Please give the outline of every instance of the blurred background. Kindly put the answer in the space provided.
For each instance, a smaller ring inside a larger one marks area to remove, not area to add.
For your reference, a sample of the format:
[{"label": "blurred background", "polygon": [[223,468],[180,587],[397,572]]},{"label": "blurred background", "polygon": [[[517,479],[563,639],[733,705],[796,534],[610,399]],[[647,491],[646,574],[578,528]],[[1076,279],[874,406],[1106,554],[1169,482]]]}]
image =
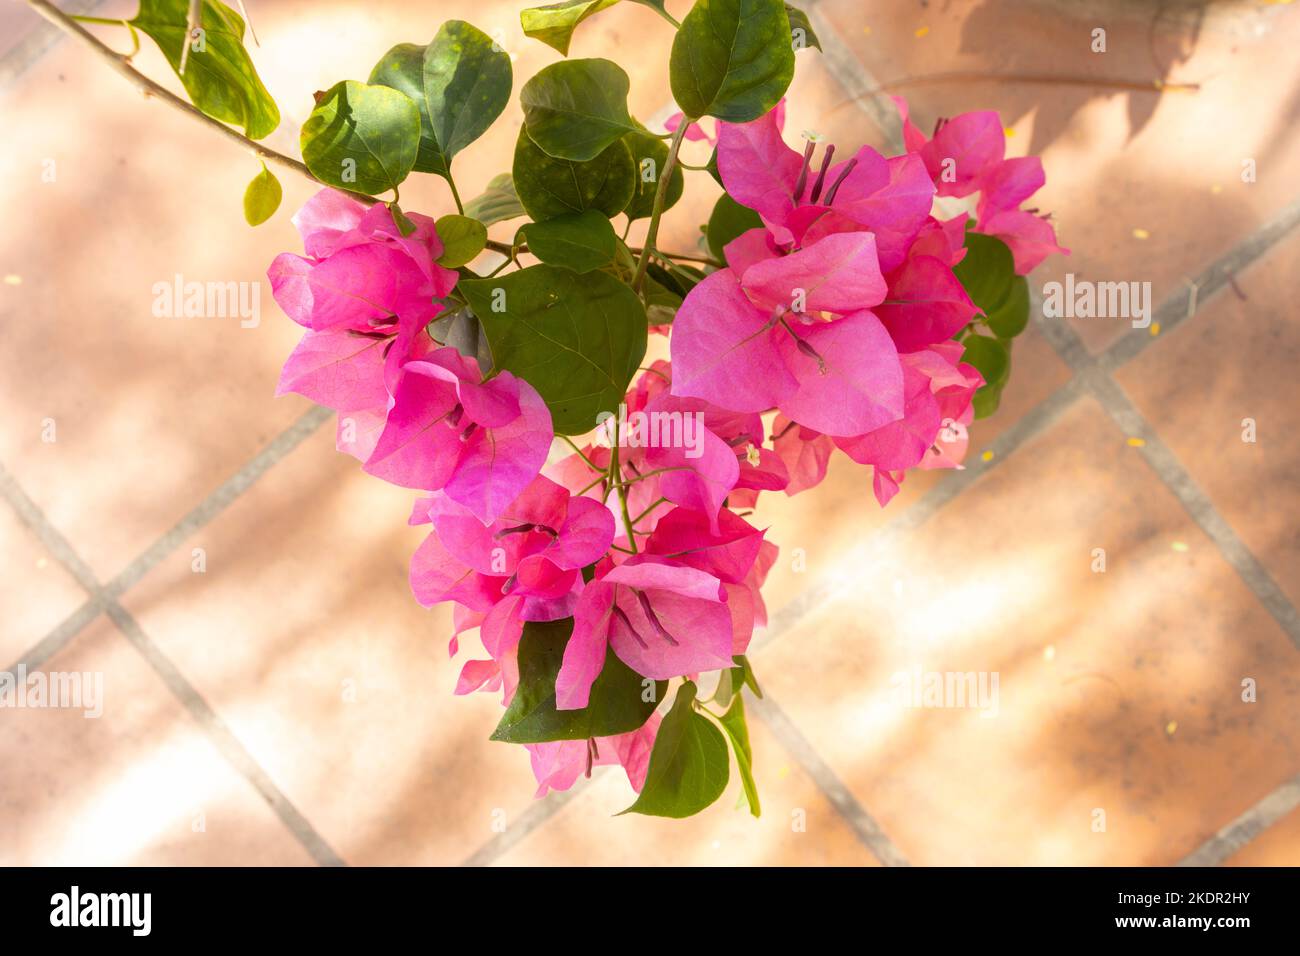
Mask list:
[{"label": "blurred background", "polygon": [[[448,612],[421,610],[407,590],[407,562],[423,531],[406,527],[410,499],[335,452],[333,420],[298,396],[273,398],[279,368],[300,332],[271,301],[264,270],[277,252],[301,249],[289,216],[314,190],[285,172],[282,211],[256,230],[243,223],[240,198],[258,163],[189,118],[143,98],[99,61],[14,0],[0,4],[0,198],[0,668],[103,674],[104,712],[0,708],[0,864],[135,864],[1300,864],[1300,529],[1296,509],[1300,238],[1300,5],[1249,0],[803,0],[824,49],[799,53],[786,136],[813,129],[843,148],[897,143],[898,127],[882,85],[908,96],[919,127],[973,108],[1000,111],[1012,154],[1041,153],[1049,182],[1036,198],[1072,255],[1051,259],[1030,278],[1032,290],[1059,278],[1151,282],[1156,312],[1147,330],[1118,319],[1036,319],[1015,346],[1013,377],[995,417],[975,424],[965,471],[913,473],[887,509],[875,504],[867,471],[837,457],[824,486],[798,497],[767,496],[756,517],[783,551],[764,591],[772,617],[750,655],[767,697],[750,708],[762,819],[746,812],[737,781],[711,809],[687,822],[613,816],[631,797],[616,768],[538,801],[524,750],[487,741],[500,708],[492,695],[452,696],[460,663],[447,660]],[[284,115],[268,144],[292,156],[315,90],[359,78],[396,42],[428,42],[444,19],[467,18],[512,53],[517,86],[559,55],[520,33],[517,1],[250,0],[256,66]],[[570,55],[614,57],[629,70],[633,113],[647,121],[667,115],[670,27],[645,6],[623,2],[580,26]],[[185,280],[262,283],[260,321],[154,318],[154,284]],[[998,674],[998,710],[900,708],[892,674],[914,670]],[[457,181],[467,199],[509,165],[521,116],[516,105],[457,162]],[[665,221],[664,248],[694,249],[718,189],[699,173]],[[420,175],[403,188],[403,207],[437,216],[452,209],[440,180]],[[65,11],[131,17],[132,0],[57,0]],[[173,89],[179,85],[148,40],[135,65]],[[92,27],[119,51],[131,48],[124,28]]]}]

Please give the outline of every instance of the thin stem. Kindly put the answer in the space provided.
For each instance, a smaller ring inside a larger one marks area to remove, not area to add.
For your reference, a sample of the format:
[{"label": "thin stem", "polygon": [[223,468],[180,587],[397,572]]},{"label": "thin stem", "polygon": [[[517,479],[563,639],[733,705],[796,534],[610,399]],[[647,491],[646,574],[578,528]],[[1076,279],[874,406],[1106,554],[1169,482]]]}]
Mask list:
[{"label": "thin stem", "polygon": [[[305,164],[248,138],[234,129],[207,115],[135,69],[127,58],[111,49],[73,19],[46,0],[24,0],[31,8],[62,31],[78,40],[139,90],[145,97],[158,99],[219,133],[255,157],[293,171],[320,185],[338,189],[314,176]],[[374,197],[346,190],[338,190],[359,201],[371,205],[379,201]],[[112,20],[110,24],[121,24],[120,20]]]},{"label": "thin stem", "polygon": [[572,449],[575,453],[579,455],[588,466],[592,470],[603,475],[605,470],[595,464],[593,460],[583,452],[579,446],[567,435],[562,435],[561,437]]},{"label": "thin stem", "polygon": [[638,524],[652,512],[662,504],[667,502],[668,498],[660,497],[633,520],[634,525]]},{"label": "thin stem", "polygon": [[668,472],[683,470],[693,470],[686,466],[672,466],[652,470],[638,475],[632,479],[622,482],[620,487],[628,487],[638,482],[654,476]]},{"label": "thin stem", "polygon": [[[725,267],[725,263],[717,259],[707,255],[695,254],[685,254],[672,252],[668,252],[657,249],[653,251],[655,255],[665,259],[676,259],[691,262],[698,262],[719,268]],[[632,249],[635,252],[641,250]]]},{"label": "thin stem", "polygon": [[[697,253],[690,253],[670,252],[652,248],[652,254],[660,258],[702,263],[717,268],[725,268],[725,263],[708,255]],[[505,254],[510,254],[512,250],[518,253],[526,253],[530,251],[526,244],[515,247],[510,244],[496,240],[489,239],[486,244],[486,248]],[[635,255],[643,255],[649,246],[628,246],[629,251]]]},{"label": "thin stem", "polygon": [[446,180],[450,188],[451,193],[459,214],[464,216],[464,206],[453,179],[451,175],[450,166],[450,162],[448,165]]},{"label": "thin stem", "polygon": [[101,25],[111,25],[118,26],[127,25],[129,21],[122,19],[116,19],[83,15],[77,15],[69,14],[68,18],[77,22]]},{"label": "thin stem", "polygon": [[619,433],[618,420],[613,418],[613,440],[611,444],[611,457],[609,471],[610,482],[618,497],[624,524],[627,531],[628,546],[633,554],[637,553],[633,524],[630,517],[625,484],[622,482],[619,461]]},{"label": "thin stem", "polygon": [[644,245],[632,283],[633,290],[639,293],[645,276],[651,255],[653,253],[668,188],[680,148],[689,125],[688,118],[684,117],[674,133],[670,143],[668,157],[664,167],[660,174],[652,208],[652,212],[645,239]]}]

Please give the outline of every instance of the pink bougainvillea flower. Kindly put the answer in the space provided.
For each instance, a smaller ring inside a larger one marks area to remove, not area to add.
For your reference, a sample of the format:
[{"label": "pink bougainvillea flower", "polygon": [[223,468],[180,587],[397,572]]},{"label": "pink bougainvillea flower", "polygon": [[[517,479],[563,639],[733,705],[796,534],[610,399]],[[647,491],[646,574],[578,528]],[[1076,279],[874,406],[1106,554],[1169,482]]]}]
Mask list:
[{"label": "pink bougainvillea flower", "polygon": [[900,352],[911,352],[950,338],[968,324],[979,310],[945,261],[928,255],[911,256],[893,275],[888,298],[876,311]]},{"label": "pink bougainvillea flower", "polygon": [[[614,536],[614,516],[596,500],[572,496],[565,488],[539,475],[490,523],[485,526],[471,509],[442,493],[418,502],[411,522],[430,522],[433,530],[411,558],[411,586],[419,602],[427,607],[445,600],[456,600],[473,610],[489,610],[506,595],[536,599],[539,603],[561,601],[573,591],[581,568],[596,563],[608,550]],[[542,617],[524,607],[522,619],[552,619],[565,615],[554,613]]]},{"label": "pink bougainvillea flower", "polygon": [[716,576],[676,560],[642,553],[606,570],[584,588],[574,615],[575,623],[555,685],[558,709],[579,709],[587,705],[591,686],[603,667],[607,645],[638,674],[657,680],[728,667],[732,664],[733,629],[724,583]]},{"label": "pink bougainvillea flower", "polygon": [[593,766],[618,765],[623,767],[633,789],[639,793],[643,787],[661,717],[655,712],[640,729],[622,735],[575,740],[565,740],[525,745],[529,752],[533,771],[538,784],[536,797],[542,797],[552,790],[568,790],[580,775],[590,776]]},{"label": "pink bougainvillea flower", "polygon": [[758,213],[777,245],[787,249],[803,246],[828,235],[865,230],[877,234],[881,268],[887,272],[901,260],[901,252],[930,214],[935,188],[920,157],[906,155],[888,160],[870,147],[863,147],[847,161],[833,164],[834,146],[827,146],[819,170],[812,167],[817,142],[810,140],[802,156],[787,146],[781,134],[782,110],[780,106],[756,120],[743,124],[719,123],[717,154],[718,169],[729,196]]},{"label": "pink bougainvillea flower", "polygon": [[997,113],[985,111],[965,114],[938,123],[933,139],[927,139],[910,120],[906,101],[893,96],[902,120],[907,150],[921,156],[939,195],[962,197],[979,192],[976,231],[1001,238],[1012,250],[1017,274],[1025,275],[1051,254],[1069,252],[1058,244],[1049,218],[1020,207],[1046,182],[1039,157],[1005,157],[1005,134]]},{"label": "pink bougainvillea flower", "polygon": [[388,208],[380,203],[368,208],[336,191],[324,189],[309,200],[293,219],[304,240],[306,258],[285,252],[275,259],[268,271],[273,294],[287,315],[297,323],[314,330],[345,328],[368,331],[397,319],[415,328],[435,319],[441,307],[434,301],[450,293],[458,274],[435,263],[443,250],[432,218],[413,213],[408,217],[417,227],[410,236],[402,236]]},{"label": "pink bougainvillea flower", "polygon": [[721,581],[727,594],[727,605],[732,617],[732,655],[744,654],[756,625],[765,623],[765,612],[759,589],[772,560],[759,562],[766,549],[772,549],[774,559],[775,546],[763,540],[764,533],[726,509],[720,514],[717,528],[712,528],[700,513],[684,508],[677,508],[660,518],[652,534],[645,544],[645,553],[659,555],[713,575]]},{"label": "pink bougainvillea flower", "polygon": [[786,464],[789,481],[784,490],[787,495],[794,495],[820,484],[826,476],[829,460],[835,448],[834,441],[831,437],[796,423],[783,415],[777,415],[773,427],[773,444],[775,451]]},{"label": "pink bougainvillea flower", "polygon": [[1057,242],[1054,228],[1048,218],[1030,211],[1013,209],[989,213],[977,225],[977,230],[997,237],[1007,244],[1014,256],[1016,274],[1026,275],[1049,256],[1056,254],[1069,254],[1069,250],[1060,246]]},{"label": "pink bougainvillea flower", "polygon": [[384,427],[364,467],[366,471],[400,486],[430,491],[443,489],[448,497],[465,506],[483,522],[492,522],[540,472],[553,436],[549,411],[533,386],[505,371],[484,383],[476,361],[447,346],[404,365]]},{"label": "pink bougainvillea flower", "polygon": [[712,404],[740,412],[761,412],[776,406],[793,419],[827,434],[856,435],[902,416],[902,375],[893,341],[875,314],[866,307],[828,321],[807,314],[762,309],[749,300],[735,272],[724,268],[712,274],[691,290],[676,317],[672,341],[673,394],[704,399]]}]

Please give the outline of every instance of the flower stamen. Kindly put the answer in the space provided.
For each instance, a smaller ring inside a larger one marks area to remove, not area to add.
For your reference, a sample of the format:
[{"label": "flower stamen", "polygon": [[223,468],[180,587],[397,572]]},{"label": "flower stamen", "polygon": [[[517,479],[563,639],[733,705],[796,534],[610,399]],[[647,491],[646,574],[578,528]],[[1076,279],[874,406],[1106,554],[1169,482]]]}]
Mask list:
[{"label": "flower stamen", "polygon": [[817,203],[820,196],[825,181],[826,175],[831,165],[835,149],[834,144],[828,144],[819,173],[813,187],[810,199],[811,203]]}]

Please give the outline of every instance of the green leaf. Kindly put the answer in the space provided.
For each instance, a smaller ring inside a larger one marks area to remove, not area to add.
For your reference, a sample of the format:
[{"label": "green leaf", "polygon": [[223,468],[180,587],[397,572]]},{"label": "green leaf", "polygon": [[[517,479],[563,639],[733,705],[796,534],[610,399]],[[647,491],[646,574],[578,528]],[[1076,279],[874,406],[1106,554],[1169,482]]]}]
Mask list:
[{"label": "green leaf", "polygon": [[567,57],[573,32],[579,24],[592,15],[614,5],[619,0],[565,0],[557,3],[523,10],[519,15],[524,34],[549,45],[563,55]]},{"label": "green leaf", "polygon": [[986,316],[985,323],[999,338],[1010,339],[1022,333],[1028,324],[1030,303],[1028,284],[1024,276],[1012,276],[1010,289],[1002,304]]},{"label": "green leaf", "polygon": [[582,162],[554,158],[546,153],[531,140],[526,129],[521,129],[513,161],[513,180],[520,200],[531,219],[540,221],[593,208],[611,218],[624,210],[635,192],[635,169],[630,152],[624,142],[616,141],[594,159]]},{"label": "green leaf", "polygon": [[722,717],[720,722],[730,741],[735,754],[744,792],[752,815],[757,818],[761,816],[761,807],[758,793],[752,770],[753,756],[747,727],[742,694],[736,693],[730,706]]},{"label": "green leaf", "polygon": [[644,725],[667,691],[668,681],[654,682],[653,694],[645,679],[625,664],[608,647],[603,668],[592,686],[588,707],[578,710],[557,710],[555,704],[555,682],[574,623],[572,618],[551,622],[526,622],[518,649],[519,682],[512,701],[490,739],[514,743],[531,743],[610,736],[635,731]]},{"label": "green leaf", "polygon": [[711,721],[695,712],[696,685],[687,680],[680,686],[671,709],[661,722],[651,755],[645,783],[636,801],[623,812],[678,818],[688,817],[710,806],[725,790],[729,777],[729,762],[726,737]]},{"label": "green leaf", "polygon": [[688,118],[697,119],[709,115],[734,124],[755,120],[773,108],[785,93],[794,75],[794,60],[789,19],[782,0],[697,0],[675,37],[670,57],[670,85],[675,99]]},{"label": "green leaf", "polygon": [[416,162],[413,167],[416,171],[446,175],[446,169],[433,133],[426,102],[423,81],[423,67],[426,45],[403,43],[391,48],[374,67],[368,79],[369,84],[389,87],[405,94],[416,103],[420,114],[420,126],[421,130]]},{"label": "green leaf", "polygon": [[784,5],[790,23],[792,47],[796,50],[815,47],[818,51],[822,50],[818,36],[812,27],[808,15],[802,10],[787,3]]},{"label": "green leaf", "polygon": [[300,139],[303,158],[310,171],[320,180],[336,187],[374,195],[397,188],[413,167],[418,151],[420,131],[419,111],[414,101],[404,94],[388,87],[343,80],[323,95],[303,126]]},{"label": "green leaf", "polygon": [[972,406],[975,418],[980,419],[988,418],[997,411],[1005,383],[995,386],[984,386],[977,390],[972,400]]},{"label": "green leaf", "polygon": [[492,178],[483,194],[466,202],[464,209],[465,215],[488,225],[522,216],[526,213],[519,199],[511,174],[501,173]]},{"label": "green leaf", "polygon": [[[660,176],[667,163],[669,150],[666,142],[643,129],[639,129],[622,137],[632,156],[635,170],[636,190],[631,201],[623,211],[631,221],[651,216]],[[684,186],[684,177],[680,166],[675,166],[670,177],[663,210],[667,211],[680,199]]]},{"label": "green leaf", "polygon": [[678,263],[673,265],[671,270],[662,267],[655,263],[650,263],[647,270],[647,274],[654,277],[669,291],[676,294],[679,298],[683,298],[701,281],[706,277],[704,273],[695,267]]},{"label": "green leaf", "polygon": [[733,659],[741,670],[743,683],[749,688],[756,698],[763,699],[764,695],[758,683],[752,667],[746,655],[737,655]]},{"label": "green leaf", "polygon": [[763,695],[754,676],[751,665],[745,655],[738,655],[733,658],[736,666],[721,672],[718,686],[712,698],[714,702],[727,706],[734,696],[738,696],[744,686],[748,686],[758,699],[762,699]]},{"label": "green leaf", "polygon": [[282,199],[282,187],[277,179],[263,163],[262,170],[249,182],[244,195],[243,203],[245,219],[250,226],[256,226],[268,220],[278,208]]},{"label": "green leaf", "polygon": [[[180,79],[192,103],[205,114],[223,122],[242,127],[249,138],[260,139],[270,134],[279,124],[280,116],[277,106],[260,79],[243,44],[244,20],[231,8],[215,0],[202,0],[200,23],[203,33],[199,50],[187,36],[188,0],[140,0],[138,13],[130,23],[155,41]],[[184,75],[178,72],[186,42],[191,44]]]},{"label": "green leaf", "polygon": [[999,386],[1006,380],[1009,369],[1009,352],[1005,344],[996,338],[974,334],[965,339],[965,349],[960,360],[970,364],[980,371],[986,382],[986,387]]},{"label": "green leaf", "polygon": [[617,239],[609,219],[595,209],[526,225],[522,229],[529,251],[544,263],[563,267],[578,273],[587,273],[606,265],[614,259]]},{"label": "green leaf", "polygon": [[647,338],[646,312],[640,298],[624,283],[606,272],[597,271],[582,275],[554,266],[542,264],[494,278],[461,281],[459,286],[485,329],[492,351],[495,369],[507,369],[533,385],[550,409],[557,434],[582,434],[594,428],[600,411],[615,411],[645,353]]},{"label": "green leaf", "polygon": [[477,220],[469,217],[449,213],[437,219],[435,225],[436,232],[443,245],[443,253],[437,260],[438,264],[453,269],[468,264],[485,248],[488,236],[486,226]]},{"label": "green leaf", "polygon": [[762,226],[762,220],[756,212],[738,203],[724,192],[716,202],[706,229],[707,242],[713,256],[720,260],[725,260],[725,246],[739,236],[750,229]]},{"label": "green leaf", "polygon": [[509,55],[498,47],[491,37],[464,21],[451,20],[444,23],[424,52],[423,69],[423,88],[430,128],[444,169],[449,169],[452,158],[484,133],[501,113],[509,100],[513,82],[513,73]]},{"label": "green leaf", "polygon": [[966,255],[952,270],[976,306],[987,316],[996,312],[1010,294],[1014,272],[1014,260],[1010,249],[1000,240],[992,236],[968,231],[965,240]]},{"label": "green leaf", "polygon": [[627,109],[628,75],[616,64],[606,59],[579,59],[559,62],[543,68],[523,86],[520,96],[528,135],[547,154],[556,158],[580,161],[591,160],[627,133],[638,130]]}]

